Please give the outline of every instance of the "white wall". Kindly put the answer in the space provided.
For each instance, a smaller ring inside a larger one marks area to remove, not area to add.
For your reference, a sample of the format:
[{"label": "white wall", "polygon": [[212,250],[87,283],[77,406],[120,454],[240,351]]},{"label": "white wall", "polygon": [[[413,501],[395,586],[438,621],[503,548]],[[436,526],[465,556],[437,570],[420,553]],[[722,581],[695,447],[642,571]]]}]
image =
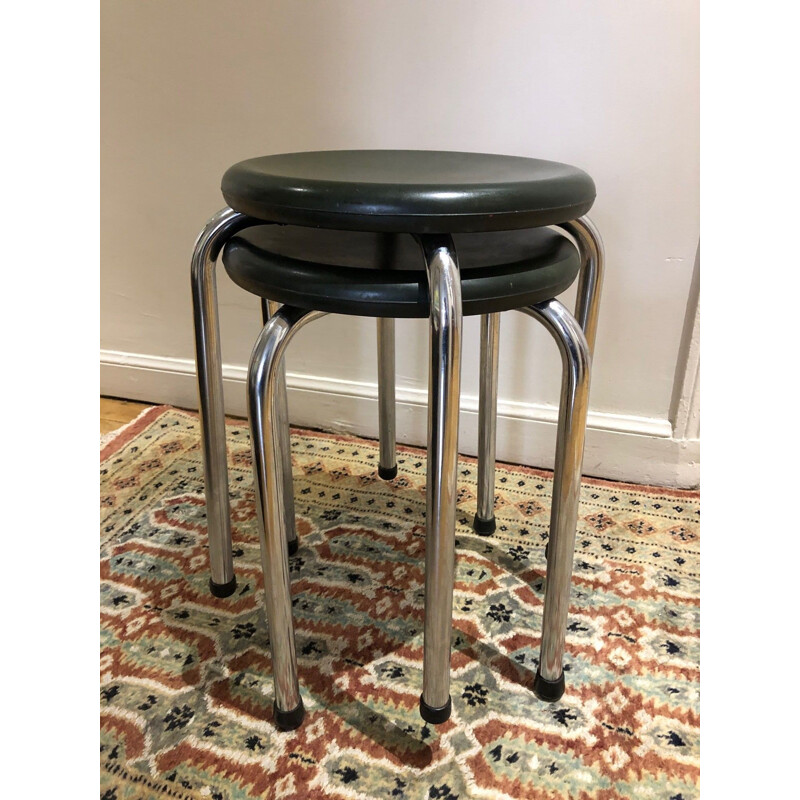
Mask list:
[{"label": "white wall", "polygon": [[[638,0],[411,1],[353,0],[302,2],[295,0],[107,0],[102,5],[102,317],[101,389],[107,394],[196,406],[188,264],[193,240],[206,218],[224,204],[219,191],[220,176],[231,163],[256,155],[299,150],[349,148],[423,148],[508,153],[563,161],[585,168],[595,179],[599,195],[591,215],[604,236],[608,262],[596,351],[585,472],[609,477],[685,485],[696,483],[699,474],[695,400],[696,336],[686,334],[695,318],[696,292],[690,292],[699,236],[698,9],[696,0],[644,4]],[[375,434],[375,334],[372,320],[328,317],[300,332],[288,355],[293,422]],[[508,313],[502,327],[498,457],[543,466],[552,464],[553,408],[558,399],[559,365],[553,341],[529,319]],[[218,276],[229,411],[244,412],[243,369],[259,325],[258,302],[234,286],[221,268]],[[425,441],[426,322],[398,322],[399,438],[416,444]],[[478,357],[478,323],[466,321],[464,342],[462,451],[474,453]]]}]

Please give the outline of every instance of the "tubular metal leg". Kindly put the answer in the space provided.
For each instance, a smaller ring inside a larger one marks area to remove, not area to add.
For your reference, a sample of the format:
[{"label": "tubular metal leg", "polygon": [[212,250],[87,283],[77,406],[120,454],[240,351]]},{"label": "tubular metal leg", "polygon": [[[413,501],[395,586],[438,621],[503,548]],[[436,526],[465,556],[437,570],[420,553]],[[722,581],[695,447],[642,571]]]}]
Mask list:
[{"label": "tubular metal leg", "polygon": [[[276,391],[276,411],[278,428],[285,440],[280,446],[280,451],[283,457],[283,467],[285,476],[284,489],[285,529],[289,555],[296,554],[299,545],[296,528],[292,474],[292,465],[291,446],[286,379],[285,361],[282,359],[277,377],[278,385]],[[262,320],[264,325],[281,308],[281,304],[274,301],[268,301],[262,298]]]},{"label": "tubular metal leg", "polygon": [[200,415],[202,438],[210,568],[210,589],[216,597],[226,597],[234,592],[236,585],[232,556],[221,357],[215,273],[216,260],[225,242],[236,232],[250,226],[263,223],[226,207],[211,218],[195,242],[191,263],[191,276]]},{"label": "tubular metal leg", "polygon": [[563,694],[565,686],[562,663],[564,650],[578,510],[589,389],[591,356],[587,340],[579,323],[559,301],[551,300],[522,310],[542,322],[557,342],[562,357],[563,371],[559,411],[552,500],[540,661],[533,688],[539,699],[556,702]]},{"label": "tubular metal leg", "polygon": [[478,488],[477,511],[473,524],[474,530],[481,535],[491,535],[495,530],[494,501],[495,479],[496,416],[497,410],[499,340],[500,330],[500,313],[481,315],[480,387],[479,400],[479,413]]},{"label": "tubular metal leg", "polygon": [[[482,535],[489,535],[495,531],[493,508],[495,447],[496,433],[497,367],[499,332],[499,319],[495,330],[492,322],[482,316],[481,339],[481,361],[479,415],[478,502],[478,510],[473,525],[476,532]],[[586,216],[559,226],[577,239],[581,255],[582,265],[578,283],[575,317],[584,331],[590,353],[594,353],[600,298],[605,262],[604,248],[599,232],[590,218]]]},{"label": "tubular metal leg", "polygon": [[395,320],[390,318],[377,318],[378,365],[379,434],[379,444],[380,452],[378,473],[383,480],[392,480],[397,474],[396,454],[395,391]]},{"label": "tubular metal leg", "polygon": [[585,216],[560,226],[574,236],[578,242],[582,260],[582,265],[578,283],[575,317],[584,332],[590,353],[594,354],[599,308],[599,303],[605,265],[605,257],[603,243],[597,228],[589,218]]},{"label": "tubular metal leg", "polygon": [[421,717],[434,725],[448,720],[451,710],[450,687],[450,660],[455,559],[455,522],[457,489],[458,423],[460,388],[462,313],[460,277],[453,243],[449,236],[419,237],[424,251],[430,291],[430,346],[428,434],[426,568],[424,627],[423,688],[420,703]]},{"label": "tubular metal leg", "polygon": [[280,403],[279,375],[285,349],[295,332],[308,322],[323,314],[285,307],[272,316],[264,327],[253,350],[248,371],[248,409],[255,476],[256,501],[265,589],[265,605],[269,625],[275,690],[274,713],[276,724],[281,730],[291,730],[301,725],[304,711],[298,683],[288,564],[288,547],[285,533],[284,482],[291,482],[291,475],[285,472],[283,451],[287,442],[278,408]]},{"label": "tubular metal leg", "polygon": [[[599,304],[605,267],[605,255],[602,239],[595,225],[587,215],[559,226],[577,239],[581,258],[581,267],[578,282],[575,312],[574,316],[583,330],[586,338],[590,354],[594,357],[597,325],[599,313]],[[546,558],[549,553],[549,542],[545,549]]]}]

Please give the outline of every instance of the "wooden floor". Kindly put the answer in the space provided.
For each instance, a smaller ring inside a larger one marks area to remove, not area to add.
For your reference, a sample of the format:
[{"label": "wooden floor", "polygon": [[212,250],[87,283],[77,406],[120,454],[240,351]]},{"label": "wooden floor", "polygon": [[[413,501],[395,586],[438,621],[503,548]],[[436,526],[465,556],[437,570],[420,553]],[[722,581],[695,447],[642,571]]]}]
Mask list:
[{"label": "wooden floor", "polygon": [[100,397],[100,435],[113,431],[134,419],[145,409],[152,405],[137,402],[105,397]]}]

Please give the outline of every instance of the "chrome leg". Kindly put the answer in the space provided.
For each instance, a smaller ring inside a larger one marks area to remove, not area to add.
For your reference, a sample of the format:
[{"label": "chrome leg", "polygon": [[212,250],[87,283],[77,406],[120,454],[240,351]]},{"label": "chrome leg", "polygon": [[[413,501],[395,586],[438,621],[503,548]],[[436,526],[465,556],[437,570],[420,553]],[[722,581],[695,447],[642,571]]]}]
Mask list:
[{"label": "chrome leg", "polygon": [[542,322],[557,342],[562,357],[563,371],[558,423],[547,566],[540,661],[533,690],[541,700],[554,701],[562,697],[565,686],[562,663],[564,651],[577,520],[589,389],[591,356],[587,340],[579,323],[559,301],[551,300],[522,310]]},{"label": "chrome leg", "polygon": [[455,529],[457,489],[458,427],[460,389],[462,316],[460,277],[453,243],[449,236],[419,237],[424,250],[430,293],[430,362],[429,366],[426,567],[424,626],[423,687],[420,703],[421,716],[430,723],[437,724],[449,718],[451,710],[450,687],[450,660],[455,559]]},{"label": "chrome leg", "polygon": [[295,332],[308,322],[320,316],[322,312],[311,312],[284,307],[271,317],[259,336],[251,356],[248,372],[248,410],[255,477],[255,488],[265,592],[265,602],[270,634],[275,692],[274,713],[276,724],[281,730],[292,730],[301,724],[304,712],[298,683],[288,564],[288,547],[285,533],[286,513],[283,502],[285,496],[283,483],[291,481],[291,473],[285,471],[283,450],[288,442],[278,409],[280,401],[279,375],[285,349]]},{"label": "chrome leg", "polygon": [[585,334],[590,353],[594,354],[599,308],[599,304],[605,265],[605,257],[602,239],[594,223],[586,216],[559,226],[574,236],[578,242],[582,260],[582,265],[578,283],[575,317]]},{"label": "chrome leg", "polygon": [[[585,216],[559,226],[573,236],[577,241],[581,257],[581,268],[578,281],[575,313],[575,317],[583,330],[587,340],[590,354],[594,355],[600,296],[605,266],[605,255],[602,239],[596,227],[589,217]],[[546,558],[549,552],[549,543],[545,548]]]},{"label": "chrome leg", "polygon": [[210,568],[210,589],[216,597],[226,597],[234,592],[236,585],[232,556],[221,354],[215,273],[216,260],[225,242],[238,231],[261,222],[226,207],[210,219],[196,241],[191,262],[191,275],[200,419],[201,423]]},{"label": "chrome leg", "polygon": [[478,488],[477,511],[473,524],[474,530],[481,535],[491,535],[495,530],[494,503],[495,477],[496,427],[500,322],[500,313],[481,315],[480,383],[478,432],[479,436],[478,465]]},{"label": "chrome leg", "polygon": [[379,430],[379,444],[380,452],[378,473],[383,480],[392,480],[397,474],[396,454],[395,391],[395,320],[390,318],[377,318]]},{"label": "chrome leg", "polygon": [[[284,440],[279,447],[283,457],[283,467],[285,476],[284,487],[285,528],[289,555],[296,553],[299,545],[296,528],[292,474],[292,464],[290,430],[286,381],[285,361],[282,359],[277,376],[278,385],[276,391],[276,411],[278,428]],[[262,298],[262,318],[264,325],[280,309],[281,304],[274,301],[267,301]]]}]

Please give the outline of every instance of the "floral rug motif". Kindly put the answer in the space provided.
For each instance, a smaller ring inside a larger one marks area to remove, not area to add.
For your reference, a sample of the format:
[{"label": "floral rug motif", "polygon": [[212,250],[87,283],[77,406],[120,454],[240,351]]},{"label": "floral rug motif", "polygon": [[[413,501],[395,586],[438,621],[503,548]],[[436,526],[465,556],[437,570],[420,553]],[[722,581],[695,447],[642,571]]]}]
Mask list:
[{"label": "floral rug motif", "polygon": [[299,551],[290,561],[301,692],[307,712],[301,729],[283,734],[272,723],[273,691],[246,423],[230,421],[227,430],[237,592],[222,600],[210,595],[200,431],[197,415],[161,406],[148,410],[104,445],[101,455],[101,794],[102,800],[292,798],[411,799],[526,798],[530,800],[640,798],[687,800],[699,797],[699,494],[589,479],[583,481],[567,640],[565,696],[556,704],[541,703],[531,691],[539,651],[551,474],[537,469],[497,465],[496,535],[477,537],[469,527],[476,508],[476,460],[460,460],[452,671],[453,717],[438,727],[420,719],[425,531],[425,452],[399,447],[397,478],[387,483],[377,477],[377,442],[294,429],[292,443]]}]

